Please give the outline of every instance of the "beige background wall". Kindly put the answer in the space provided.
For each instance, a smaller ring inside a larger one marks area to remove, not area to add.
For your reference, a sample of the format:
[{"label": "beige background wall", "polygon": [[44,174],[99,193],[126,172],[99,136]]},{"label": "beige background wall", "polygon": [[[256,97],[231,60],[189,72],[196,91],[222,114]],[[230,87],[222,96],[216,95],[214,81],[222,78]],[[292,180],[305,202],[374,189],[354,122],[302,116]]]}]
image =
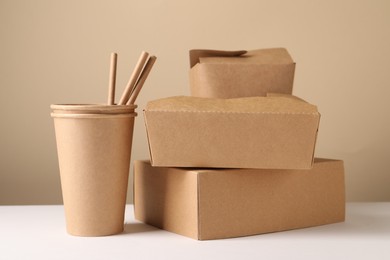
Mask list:
[{"label": "beige background wall", "polygon": [[[61,194],[53,125],[49,109],[50,103],[83,103],[106,102],[110,51],[119,52],[117,87],[122,90],[141,51],[146,50],[157,55],[158,60],[138,100],[140,113],[148,100],[174,95],[188,95],[188,50],[192,48],[208,48],[232,50],[277,47],[286,47],[297,64],[294,89],[295,94],[317,105],[322,115],[316,156],[345,159],[347,195],[348,201],[390,201],[390,101],[390,1],[314,1],[310,0],[282,1],[239,0],[155,1],[106,1],[0,0],[0,114],[1,118],[0,151],[0,204],[61,204]],[[132,160],[148,158],[147,144],[142,114],[136,120]],[[128,202],[133,201],[130,181]]]}]

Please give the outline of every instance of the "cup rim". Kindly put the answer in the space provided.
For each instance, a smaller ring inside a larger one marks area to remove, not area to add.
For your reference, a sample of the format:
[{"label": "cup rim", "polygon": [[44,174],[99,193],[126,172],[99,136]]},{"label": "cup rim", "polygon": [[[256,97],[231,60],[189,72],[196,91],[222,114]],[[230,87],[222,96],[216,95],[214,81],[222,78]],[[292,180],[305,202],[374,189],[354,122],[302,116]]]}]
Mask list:
[{"label": "cup rim", "polygon": [[54,118],[75,118],[73,119],[82,118],[97,118],[95,119],[104,118],[123,118],[136,117],[138,114],[134,112],[135,113],[131,113],[111,114],[91,114],[85,113],[87,114],[71,113],[51,113],[51,117]]},{"label": "cup rim", "polygon": [[137,105],[115,105],[95,104],[51,104],[50,107],[51,108],[53,113],[75,113],[84,114],[88,113],[89,114],[93,113],[100,114],[111,114],[128,113],[132,113],[137,107]]}]

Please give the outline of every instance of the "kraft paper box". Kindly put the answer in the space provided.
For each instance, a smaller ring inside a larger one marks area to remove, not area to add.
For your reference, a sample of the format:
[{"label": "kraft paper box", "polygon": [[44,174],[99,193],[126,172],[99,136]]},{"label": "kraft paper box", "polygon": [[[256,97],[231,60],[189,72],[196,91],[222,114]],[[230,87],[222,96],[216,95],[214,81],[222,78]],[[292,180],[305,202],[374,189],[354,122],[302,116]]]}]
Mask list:
[{"label": "kraft paper box", "polygon": [[144,114],[148,138],[151,161],[153,166],[247,168],[296,169],[310,169],[312,165],[318,127],[320,116],[315,106],[290,95],[279,95],[264,97],[253,97],[230,99],[217,99],[179,96],[150,101],[147,105]]},{"label": "kraft paper box", "polygon": [[235,51],[193,50],[190,51],[190,87],[191,95],[199,97],[226,98],[230,98],[254,96],[264,96],[269,92],[288,94],[292,94],[295,66],[295,64],[286,49],[282,48],[275,48],[271,49],[264,49],[249,51]]},{"label": "kraft paper box", "polygon": [[136,161],[134,165],[134,196],[135,218],[148,224],[182,235],[201,240],[228,238],[260,234],[322,225],[345,221],[345,194],[343,161],[324,159],[316,159],[313,168],[309,170],[277,170],[255,169],[210,169],[154,167],[147,161]]}]

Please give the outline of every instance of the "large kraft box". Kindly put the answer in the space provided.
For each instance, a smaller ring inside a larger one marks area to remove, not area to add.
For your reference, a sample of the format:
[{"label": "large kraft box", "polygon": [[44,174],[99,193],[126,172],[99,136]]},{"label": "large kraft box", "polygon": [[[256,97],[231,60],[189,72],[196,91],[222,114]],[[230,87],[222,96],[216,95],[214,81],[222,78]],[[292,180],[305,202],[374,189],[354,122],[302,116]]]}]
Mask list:
[{"label": "large kraft box", "polygon": [[236,168],[300,169],[311,169],[320,117],[315,106],[293,96],[279,94],[275,96],[238,98],[234,99],[217,99],[180,96],[151,101],[147,104],[144,114],[152,166]]},{"label": "large kraft box", "polygon": [[147,161],[135,161],[134,168],[134,196],[135,218],[145,223],[182,235],[201,240],[228,238],[260,234],[315,226],[345,221],[345,194],[343,161],[324,159],[316,159],[313,168],[309,170],[276,170],[254,169],[197,169],[158,167],[154,167]]},{"label": "large kraft box", "polygon": [[190,50],[190,87],[191,95],[199,97],[226,98],[230,98],[256,96],[264,96],[269,92],[288,94],[292,94],[295,66],[294,62],[285,48],[273,48],[248,51],[229,51],[207,50]]}]

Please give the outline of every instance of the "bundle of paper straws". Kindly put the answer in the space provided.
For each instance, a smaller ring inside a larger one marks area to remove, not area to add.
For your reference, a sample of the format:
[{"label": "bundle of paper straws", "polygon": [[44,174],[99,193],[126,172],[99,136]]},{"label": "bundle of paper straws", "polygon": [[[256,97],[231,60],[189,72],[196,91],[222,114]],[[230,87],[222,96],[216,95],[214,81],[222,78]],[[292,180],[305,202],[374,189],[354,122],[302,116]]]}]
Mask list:
[{"label": "bundle of paper straws", "polygon": [[[156,56],[150,56],[147,52],[143,51],[140,56],[138,61],[126,86],[118,104],[116,105],[131,105],[135,103],[136,99],[146,80],[156,60]],[[118,57],[117,53],[111,53],[110,66],[109,89],[107,105],[115,105],[115,91],[116,77],[117,57]]]}]

